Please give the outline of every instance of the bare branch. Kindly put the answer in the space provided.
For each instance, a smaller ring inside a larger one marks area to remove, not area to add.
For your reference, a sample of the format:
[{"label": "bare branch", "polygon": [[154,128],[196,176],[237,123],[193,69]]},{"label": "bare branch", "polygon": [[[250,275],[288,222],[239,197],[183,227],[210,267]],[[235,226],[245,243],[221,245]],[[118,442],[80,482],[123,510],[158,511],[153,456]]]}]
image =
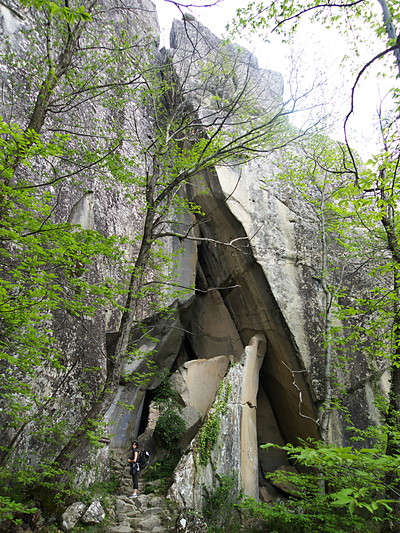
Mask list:
[{"label": "bare branch", "polygon": [[175,5],[178,9],[187,8],[207,8],[212,7],[220,3],[223,0],[214,0],[208,3],[205,3],[200,0],[196,3],[178,2],[180,1],[174,0],[163,0],[167,3],[169,3]]},{"label": "bare branch", "polygon": [[[284,19],[277,24],[271,31],[276,31],[276,29],[285,23],[289,21],[302,16],[303,14],[308,13],[317,9],[330,8],[347,8],[355,6],[365,2],[365,0],[356,0],[355,2],[351,2],[347,4],[334,4],[330,3],[320,4],[315,5],[298,12],[292,16]],[[266,10],[265,8],[262,12]]]},{"label": "bare branch", "polygon": [[[182,241],[187,240],[198,242],[204,242],[214,244],[215,246],[220,245],[234,248],[242,253],[249,253],[244,251],[241,247],[235,245],[236,242],[241,241],[249,241],[248,237],[239,237],[234,239],[229,242],[225,242],[216,240],[211,238],[197,237],[193,237],[189,235],[185,235],[173,232],[164,232],[166,233],[158,234],[154,238],[175,237]],[[249,244],[246,244],[246,247],[249,248]]]},{"label": "bare branch", "polygon": [[368,68],[377,60],[389,53],[395,50],[399,49],[399,43],[397,43],[394,45],[382,52],[373,57],[373,58],[364,65],[357,75],[354,83],[351,90],[351,104],[350,109],[345,118],[343,127],[346,146],[353,164],[356,184],[358,183],[359,176],[358,174],[357,165],[354,154],[349,142],[348,138],[347,129],[347,125],[348,121],[354,110],[354,97],[356,88],[359,81],[361,77]]}]

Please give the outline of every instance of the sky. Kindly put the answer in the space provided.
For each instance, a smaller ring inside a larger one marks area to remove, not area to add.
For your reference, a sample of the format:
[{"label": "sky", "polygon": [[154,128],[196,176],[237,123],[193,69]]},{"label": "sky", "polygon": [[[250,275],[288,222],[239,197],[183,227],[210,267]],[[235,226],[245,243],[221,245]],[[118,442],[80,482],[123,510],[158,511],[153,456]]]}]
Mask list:
[{"label": "sky", "polygon": [[[340,60],[346,52],[348,42],[333,30],[325,30],[309,21],[303,19],[301,24],[291,45],[283,45],[279,36],[269,36],[269,42],[262,42],[253,36],[249,37],[238,36],[234,41],[250,50],[257,57],[260,67],[278,71],[283,75],[285,86],[285,98],[289,98],[294,71],[296,75],[296,83],[300,91],[306,91],[316,82],[322,86],[311,95],[308,106],[324,100],[330,103],[330,109],[336,116],[336,126],[332,128],[331,137],[343,141],[343,121],[350,108],[350,96],[355,74],[348,69],[340,69]],[[384,84],[377,85],[373,69],[370,69],[370,78],[357,86],[355,102],[355,110],[349,122],[349,129],[351,133],[352,145],[366,158],[376,149],[376,135],[372,125],[376,120],[376,111],[378,103],[387,90]],[[234,16],[237,8],[245,5],[247,0],[222,0],[217,5],[210,7],[185,9],[194,14],[197,20],[206,26],[215,34],[222,37],[228,24]],[[168,35],[173,18],[181,18],[181,14],[175,6],[166,0],[155,0],[159,16],[161,32],[161,46],[168,46]],[[291,119],[297,127],[301,127],[309,115],[300,113]],[[367,62],[376,52],[362,49]]]}]

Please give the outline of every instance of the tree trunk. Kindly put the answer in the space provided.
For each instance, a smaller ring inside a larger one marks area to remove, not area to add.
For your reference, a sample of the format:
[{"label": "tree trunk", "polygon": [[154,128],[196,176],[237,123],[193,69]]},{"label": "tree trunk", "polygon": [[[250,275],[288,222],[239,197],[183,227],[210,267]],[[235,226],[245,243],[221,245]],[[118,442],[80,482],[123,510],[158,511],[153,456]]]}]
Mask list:
[{"label": "tree trunk", "polygon": [[328,443],[328,436],[332,397],[332,335],[331,331],[332,325],[332,304],[333,296],[327,280],[328,272],[328,251],[325,212],[325,191],[323,187],[322,192],[321,205],[322,256],[321,283],[325,298],[324,335],[324,374],[323,378],[324,388],[324,402],[321,407],[319,416],[320,420],[320,427],[321,437],[324,443]]},{"label": "tree trunk", "polygon": [[[400,455],[400,443],[399,439],[400,423],[400,334],[399,293],[399,281],[395,272],[394,287],[397,297],[395,302],[393,311],[394,315],[392,329],[393,341],[394,349],[392,354],[391,369],[391,377],[388,410],[386,416],[386,424],[389,429],[387,439],[386,454],[392,456]],[[398,500],[393,506],[394,518],[394,523],[391,521],[385,521],[382,532],[393,533],[399,531],[400,517],[400,502],[398,496],[400,493],[400,481],[397,471],[387,472],[385,482],[388,487],[388,498]],[[389,212],[387,216],[382,217],[382,221],[387,237],[388,247],[392,255],[393,261],[400,266],[400,248],[391,206]]]}]

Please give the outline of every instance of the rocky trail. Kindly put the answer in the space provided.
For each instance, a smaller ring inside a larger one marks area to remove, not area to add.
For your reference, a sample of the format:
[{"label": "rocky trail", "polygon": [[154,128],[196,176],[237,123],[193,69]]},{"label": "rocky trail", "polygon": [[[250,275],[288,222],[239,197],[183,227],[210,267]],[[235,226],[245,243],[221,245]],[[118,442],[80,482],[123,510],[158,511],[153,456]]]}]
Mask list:
[{"label": "rocky trail", "polygon": [[150,485],[157,485],[157,481],[146,481],[139,475],[139,488],[137,498],[132,498],[133,489],[129,466],[127,461],[129,454],[120,450],[113,450],[113,455],[111,467],[112,475],[118,482],[116,490],[112,496],[108,497],[107,512],[108,516],[105,522],[106,514],[98,497],[93,500],[89,507],[84,502],[76,502],[69,506],[63,514],[62,519],[61,531],[66,532],[83,531],[83,525],[93,525],[99,529],[94,529],[103,533],[206,533],[208,529],[201,514],[192,509],[176,509],[169,500],[154,493],[145,494]]},{"label": "rocky trail", "polygon": [[158,533],[162,533],[174,530],[171,517],[165,512],[164,499],[157,495],[153,494],[144,494],[146,482],[139,476],[139,488],[138,497],[134,499],[129,497],[132,495],[132,480],[127,463],[127,455],[120,452],[114,458],[113,465],[114,475],[118,476],[120,482],[116,493],[115,514],[114,523],[105,529],[105,533],[139,533],[143,532]]}]

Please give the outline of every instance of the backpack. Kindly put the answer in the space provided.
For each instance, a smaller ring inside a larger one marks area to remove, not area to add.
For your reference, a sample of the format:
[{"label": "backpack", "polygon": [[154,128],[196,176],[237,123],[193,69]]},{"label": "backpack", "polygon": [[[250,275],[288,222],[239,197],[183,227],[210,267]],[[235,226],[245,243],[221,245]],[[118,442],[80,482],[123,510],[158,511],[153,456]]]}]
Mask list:
[{"label": "backpack", "polygon": [[148,452],[144,450],[140,450],[138,454],[138,457],[137,462],[139,465],[140,469],[144,469],[146,467],[150,456],[149,452]]}]

